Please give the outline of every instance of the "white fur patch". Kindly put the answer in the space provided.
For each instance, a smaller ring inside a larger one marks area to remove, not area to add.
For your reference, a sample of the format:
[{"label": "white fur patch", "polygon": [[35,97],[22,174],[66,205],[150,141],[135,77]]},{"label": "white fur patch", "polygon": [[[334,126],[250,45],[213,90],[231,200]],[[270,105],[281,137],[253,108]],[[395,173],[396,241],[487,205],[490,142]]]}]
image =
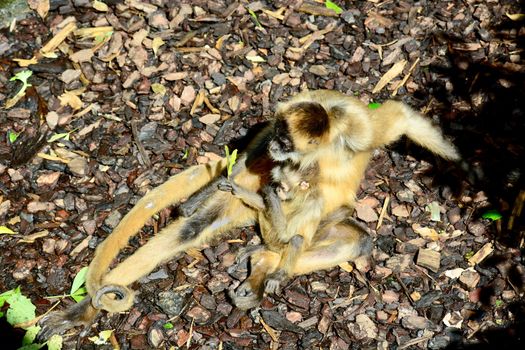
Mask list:
[{"label": "white fur patch", "polygon": [[150,209],[154,207],[154,203],[153,202],[149,202],[145,205],[145,209]]},{"label": "white fur patch", "polygon": [[229,223],[230,221],[230,219],[226,217],[224,218],[218,219],[213,222],[209,227],[210,230],[217,230],[223,227]]}]

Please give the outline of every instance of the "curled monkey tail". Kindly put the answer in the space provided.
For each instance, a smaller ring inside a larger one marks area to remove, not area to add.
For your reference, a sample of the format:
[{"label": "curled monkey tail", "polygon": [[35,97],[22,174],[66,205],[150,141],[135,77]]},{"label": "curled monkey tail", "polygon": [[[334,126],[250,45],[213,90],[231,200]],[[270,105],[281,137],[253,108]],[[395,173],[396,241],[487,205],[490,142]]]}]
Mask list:
[{"label": "curled monkey tail", "polygon": [[[89,295],[94,296],[104,285],[103,280],[111,264],[118,254],[128,243],[129,239],[135,235],[144,225],[150,217],[165,207],[179,202],[184,198],[188,197],[223,172],[226,166],[226,159],[221,160],[191,167],[180,173],[175,175],[161,185],[153,189],[144,196],[138,202],[124,217],[112,233],[97,247],[94,258],[89,266],[86,284]],[[108,309],[107,305],[114,303],[118,304],[126,310],[133,303],[133,293],[127,287],[119,286],[124,290],[126,297],[117,301],[111,298],[106,294],[100,298],[100,306],[104,309]]]},{"label": "curled monkey tail", "polygon": [[405,105],[401,104],[404,113],[406,117],[407,123],[405,132],[408,138],[421,146],[442,157],[448,160],[452,160],[456,161],[460,159],[459,153],[455,146],[449,141],[445,139],[440,129],[432,124],[429,119]]}]

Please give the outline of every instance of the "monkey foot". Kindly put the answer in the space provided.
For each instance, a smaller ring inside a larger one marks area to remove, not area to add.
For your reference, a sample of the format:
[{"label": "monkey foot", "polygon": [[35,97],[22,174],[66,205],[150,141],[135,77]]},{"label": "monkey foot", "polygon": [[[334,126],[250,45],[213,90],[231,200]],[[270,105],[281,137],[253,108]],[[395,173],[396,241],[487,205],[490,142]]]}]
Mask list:
[{"label": "monkey foot", "polygon": [[87,307],[90,305],[91,299],[90,297],[83,299],[83,300],[69,309],[64,311],[58,311],[52,312],[42,318],[38,322],[38,324],[41,328],[36,337],[36,342],[43,343],[56,334],[59,335],[76,326],[84,326],[84,329],[81,334],[83,337],[89,330],[88,322],[74,322],[78,315],[82,315]]},{"label": "monkey foot", "polygon": [[189,217],[195,213],[197,209],[197,207],[192,205],[186,204],[185,205],[186,201],[185,203],[181,203],[176,209],[178,214],[183,217]]},{"label": "monkey foot", "polygon": [[261,298],[260,296],[253,292],[249,283],[246,281],[238,287],[236,291],[231,291],[230,296],[235,306],[242,310],[247,310],[254,307],[258,306],[260,304]]},{"label": "monkey foot", "polygon": [[280,270],[273,273],[269,275],[268,276],[265,281],[264,286],[264,292],[269,294],[273,294],[279,291],[280,289],[281,284],[283,283],[286,278],[286,274],[284,271]]}]

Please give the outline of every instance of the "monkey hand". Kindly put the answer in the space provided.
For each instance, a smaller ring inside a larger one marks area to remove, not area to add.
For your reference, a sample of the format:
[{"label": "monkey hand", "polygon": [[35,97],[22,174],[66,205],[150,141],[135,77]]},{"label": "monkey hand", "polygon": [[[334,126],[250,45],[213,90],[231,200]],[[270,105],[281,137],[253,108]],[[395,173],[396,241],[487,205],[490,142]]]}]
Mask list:
[{"label": "monkey hand", "polygon": [[226,177],[223,177],[218,181],[217,186],[219,190],[225,192],[229,192],[233,194],[235,194],[235,187],[231,180]]},{"label": "monkey hand", "polygon": [[183,217],[189,217],[194,214],[197,209],[197,206],[193,205],[194,204],[188,201],[180,204],[177,209],[178,214]]},{"label": "monkey hand", "polygon": [[281,284],[288,278],[287,273],[283,270],[278,270],[268,275],[265,281],[265,285],[264,289],[265,293],[271,294],[275,294],[276,292],[280,290]]}]

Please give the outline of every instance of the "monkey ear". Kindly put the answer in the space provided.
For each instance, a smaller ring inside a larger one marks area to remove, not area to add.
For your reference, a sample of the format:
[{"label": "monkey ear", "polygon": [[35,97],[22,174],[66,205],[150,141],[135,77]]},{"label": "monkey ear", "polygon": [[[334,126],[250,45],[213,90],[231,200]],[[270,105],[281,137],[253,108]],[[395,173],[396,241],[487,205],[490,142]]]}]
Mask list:
[{"label": "monkey ear", "polygon": [[329,116],[326,110],[321,104],[314,102],[301,102],[291,106],[288,112],[294,122],[296,128],[300,133],[309,137],[317,138],[326,134],[329,130],[330,125],[329,120]]}]

